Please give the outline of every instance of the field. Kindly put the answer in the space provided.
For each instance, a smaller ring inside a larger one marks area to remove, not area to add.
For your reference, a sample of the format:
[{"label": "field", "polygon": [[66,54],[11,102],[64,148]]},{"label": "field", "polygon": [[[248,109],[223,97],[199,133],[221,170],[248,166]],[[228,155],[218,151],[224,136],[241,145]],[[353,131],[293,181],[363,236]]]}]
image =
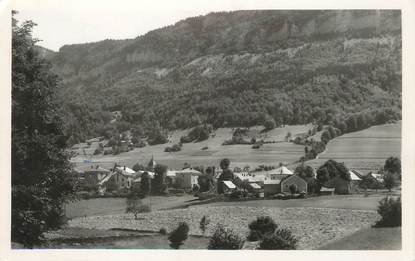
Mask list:
[{"label": "field", "polygon": [[[70,203],[65,206],[66,217],[71,218],[89,216],[104,215],[125,213],[126,205],[126,198],[93,198],[95,199],[82,200]],[[142,203],[151,206],[151,210],[157,210],[177,207],[195,199],[192,195],[184,195],[182,196],[172,196],[168,197],[162,196],[156,196],[148,197],[142,200]]]},{"label": "field", "polygon": [[316,168],[329,159],[333,159],[337,161],[344,162],[347,167],[359,170],[365,173],[372,171],[376,171],[381,167],[382,167],[386,159],[391,156],[395,156],[400,157],[401,153],[401,122],[388,124],[372,127],[361,131],[345,134],[334,139],[329,142],[325,151],[318,156],[318,159],[312,160],[306,163]]},{"label": "field", "polygon": [[[153,155],[157,163],[161,163],[166,165],[172,169],[178,169],[183,167],[184,163],[188,163],[194,166],[218,166],[221,159],[226,158],[230,158],[232,167],[236,166],[243,167],[247,165],[254,167],[262,164],[267,165],[273,165],[277,166],[280,162],[285,163],[291,163],[298,160],[304,153],[304,146],[283,141],[289,131],[294,136],[308,131],[311,125],[296,125],[277,128],[269,132],[261,133],[261,127],[252,127],[250,131],[260,133],[261,137],[267,141],[274,141],[278,143],[264,144],[260,149],[252,149],[250,145],[231,145],[223,146],[222,144],[226,139],[231,139],[233,131],[231,128],[220,128],[216,130],[214,136],[202,142],[183,144],[182,151],[170,153],[163,151],[166,147],[179,142],[181,136],[187,133],[187,131],[177,131],[171,134],[170,143],[139,148],[117,155],[111,155],[83,156],[83,148],[78,151],[81,155],[76,157],[71,160],[81,168],[86,167],[92,164],[98,164],[107,168],[111,167],[116,163],[131,167],[136,163],[147,164]],[[86,154],[92,154],[98,143],[93,143],[91,147],[85,149]],[[86,163],[85,160],[89,160],[93,163]],[[86,144],[79,144],[82,146],[86,147]],[[206,150],[201,149],[206,146]]]}]

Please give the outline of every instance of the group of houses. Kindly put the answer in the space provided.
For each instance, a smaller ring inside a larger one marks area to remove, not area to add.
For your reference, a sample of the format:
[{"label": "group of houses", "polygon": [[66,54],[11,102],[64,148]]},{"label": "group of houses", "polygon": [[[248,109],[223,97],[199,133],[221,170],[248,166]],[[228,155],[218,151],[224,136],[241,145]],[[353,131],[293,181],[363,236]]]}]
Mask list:
[{"label": "group of houses", "polygon": [[[113,191],[128,190],[135,186],[139,186],[141,180],[141,176],[146,172],[151,180],[155,177],[154,168],[156,163],[152,158],[148,164],[146,171],[142,170],[135,171],[128,167],[115,165],[113,168],[109,169],[104,168],[98,165],[91,165],[87,168],[82,170],[77,169],[76,171],[78,174],[81,188],[88,190],[96,190],[100,195],[108,191]],[[166,181],[168,185],[181,189],[190,190],[194,185],[198,183],[198,176],[202,175],[202,173],[190,167],[180,170],[168,170],[166,174]]]},{"label": "group of houses", "polygon": [[[249,171],[234,172],[232,180],[222,181],[225,189],[225,193],[232,193],[233,191],[241,189],[246,190],[256,195],[266,196],[271,196],[276,194],[303,193],[318,192],[310,190],[312,182],[306,178],[301,177],[296,174],[285,166],[281,166],[278,168],[266,171],[249,172]],[[140,170],[136,171],[128,167],[115,165],[112,169],[106,169],[98,165],[92,165],[82,171],[78,171],[79,173],[81,184],[84,188],[96,190],[99,194],[103,194],[108,191],[128,190],[135,186],[140,185],[142,175],[146,172],[151,179],[155,177],[154,169],[156,163],[152,157],[147,166],[147,171]],[[189,191],[199,186],[199,177],[203,175],[211,175],[210,180],[217,183],[222,172],[220,169],[218,172],[214,166],[213,173],[205,174],[189,166],[187,166],[180,170],[167,170],[165,177],[167,185],[174,188]],[[357,191],[361,180],[364,175],[355,170],[349,170],[350,180],[346,180],[339,177],[335,177],[319,187],[319,192],[329,194],[348,194]],[[367,174],[372,175],[373,179],[377,180],[381,183],[381,176],[374,174]]]}]

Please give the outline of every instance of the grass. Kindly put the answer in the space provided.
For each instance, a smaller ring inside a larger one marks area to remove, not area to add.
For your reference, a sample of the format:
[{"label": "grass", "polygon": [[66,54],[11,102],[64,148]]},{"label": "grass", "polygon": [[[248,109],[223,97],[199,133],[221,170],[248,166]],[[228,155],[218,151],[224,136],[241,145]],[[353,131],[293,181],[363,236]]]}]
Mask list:
[{"label": "grass", "polygon": [[314,167],[319,166],[329,159],[333,159],[340,162],[344,162],[347,167],[359,170],[363,172],[376,171],[383,166],[386,159],[391,156],[395,156],[400,157],[401,151],[401,122],[397,122],[399,123],[387,124],[373,127],[360,131],[346,134],[338,137],[332,140],[328,143],[326,151],[320,154],[317,159],[309,161],[306,163]]},{"label": "grass", "polygon": [[[179,142],[181,136],[187,133],[187,130],[173,132],[170,138],[171,142],[166,144],[148,146],[117,155],[102,155],[90,156],[84,157],[82,149],[79,151],[80,155],[73,159],[77,166],[81,168],[87,167],[93,164],[98,164],[103,167],[110,168],[116,163],[131,167],[136,163],[147,164],[153,155],[157,163],[162,163],[173,169],[179,169],[183,167],[184,163],[189,163],[195,166],[218,166],[221,159],[228,158],[231,160],[231,167],[237,166],[242,167],[249,165],[254,168],[260,165],[273,165],[277,166],[279,162],[290,163],[298,160],[304,153],[304,146],[287,142],[283,142],[286,134],[290,131],[293,136],[307,131],[312,125],[293,125],[279,128],[260,134],[265,140],[278,141],[279,143],[266,144],[257,150],[251,149],[251,145],[235,145],[221,146],[224,141],[231,138],[233,133],[232,128],[220,128],[216,130],[214,135],[207,140],[195,143],[187,143],[183,144],[182,150],[178,152],[164,152],[165,147]],[[250,133],[260,133],[261,127],[252,127]],[[85,149],[86,153],[93,152],[93,149]],[[90,160],[94,163],[85,163],[84,160]],[[97,146],[94,142],[91,147]],[[209,147],[205,150],[202,150],[203,147]]]},{"label": "grass", "polygon": [[[117,214],[125,213],[126,205],[126,198],[96,198],[94,199],[82,200],[70,203],[65,206],[67,218],[72,218],[88,216],[104,215]],[[157,196],[147,197],[141,201],[145,204],[150,205],[150,200],[151,200],[151,206],[152,210],[157,210],[177,207],[182,205],[191,200],[196,199],[190,195],[185,195],[181,196],[173,196],[167,197]]]},{"label": "grass", "polygon": [[319,250],[400,250],[402,242],[401,227],[387,228],[378,228],[370,227],[372,228],[363,229],[352,234],[346,237],[336,241],[328,244],[319,248]]}]

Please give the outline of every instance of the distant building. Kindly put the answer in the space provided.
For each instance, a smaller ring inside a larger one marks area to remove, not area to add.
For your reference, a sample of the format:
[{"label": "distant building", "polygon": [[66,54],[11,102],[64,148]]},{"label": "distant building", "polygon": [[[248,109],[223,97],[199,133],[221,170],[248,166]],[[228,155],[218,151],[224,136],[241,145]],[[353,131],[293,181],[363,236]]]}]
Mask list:
[{"label": "distant building", "polygon": [[278,179],[270,179],[264,180],[264,184],[263,186],[265,195],[268,196],[280,193],[291,193],[290,187],[294,185],[295,191],[296,193],[305,192],[307,192],[307,182],[303,179],[300,177],[296,175],[289,175],[284,177],[280,175]]},{"label": "distant building", "polygon": [[108,175],[112,172],[111,171],[101,167],[98,165],[94,166],[91,166],[88,170],[87,168],[84,172],[83,182],[84,186],[94,186],[98,185],[98,183]]},{"label": "distant building", "polygon": [[186,189],[192,189],[194,185],[198,184],[198,177],[203,174],[202,173],[198,171],[191,168],[187,168],[187,169],[180,170],[175,172],[175,179],[174,183],[177,188]]}]

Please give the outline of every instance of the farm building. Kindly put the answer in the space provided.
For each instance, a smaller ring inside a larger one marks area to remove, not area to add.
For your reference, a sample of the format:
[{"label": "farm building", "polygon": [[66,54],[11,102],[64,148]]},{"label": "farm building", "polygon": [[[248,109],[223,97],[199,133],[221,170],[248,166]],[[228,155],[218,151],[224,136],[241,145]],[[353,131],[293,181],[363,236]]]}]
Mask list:
[{"label": "farm building", "polygon": [[177,188],[186,189],[191,189],[193,186],[198,184],[198,177],[203,174],[202,173],[198,171],[191,168],[187,168],[187,169],[180,170],[175,172],[175,179],[174,183]]},{"label": "farm building", "polygon": [[264,183],[264,192],[267,196],[280,193],[291,193],[290,188],[290,186],[294,186],[295,188],[296,193],[303,192],[307,192],[307,182],[303,179],[300,177],[296,175],[290,175],[279,179],[265,180]]}]

